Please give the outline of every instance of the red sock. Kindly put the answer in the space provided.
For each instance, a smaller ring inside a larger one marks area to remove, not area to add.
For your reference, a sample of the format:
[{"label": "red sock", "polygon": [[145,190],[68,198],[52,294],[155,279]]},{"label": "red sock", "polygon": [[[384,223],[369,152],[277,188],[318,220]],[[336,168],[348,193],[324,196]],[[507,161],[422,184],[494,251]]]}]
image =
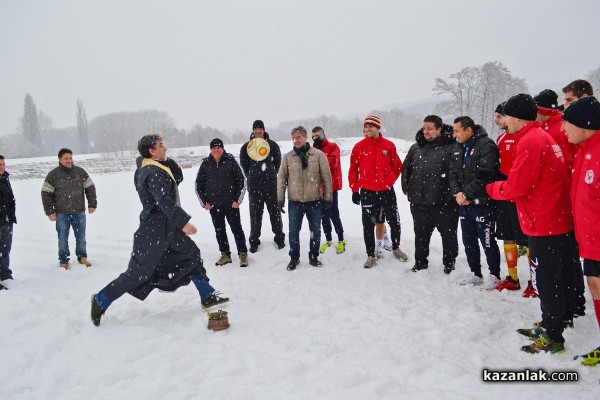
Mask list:
[{"label": "red sock", "polygon": [[594,304],[596,316],[599,326],[600,329],[600,300],[594,300]]}]

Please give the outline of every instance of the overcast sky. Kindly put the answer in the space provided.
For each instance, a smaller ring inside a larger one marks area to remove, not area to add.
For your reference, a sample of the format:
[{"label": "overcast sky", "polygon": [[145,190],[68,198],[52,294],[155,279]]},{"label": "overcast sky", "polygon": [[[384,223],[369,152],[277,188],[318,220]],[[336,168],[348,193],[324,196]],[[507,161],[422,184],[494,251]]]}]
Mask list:
[{"label": "overcast sky", "polygon": [[221,128],[251,130],[252,120],[263,119],[268,126],[282,121],[325,114],[365,113],[383,105],[431,97],[435,77],[445,77],[467,66],[478,66],[487,61],[501,60],[515,76],[526,78],[530,85],[548,82],[569,82],[600,66],[600,1],[531,0],[475,1],[458,0],[382,1],[348,0],[327,1],[241,0],[173,0],[163,1],[141,0],[0,0],[0,134],[13,133],[23,112],[24,93],[30,92],[38,108],[52,118],[55,127],[75,126],[76,99],[82,98],[89,120],[108,112],[148,109],[167,111],[176,121],[179,128],[188,128],[197,122]]}]

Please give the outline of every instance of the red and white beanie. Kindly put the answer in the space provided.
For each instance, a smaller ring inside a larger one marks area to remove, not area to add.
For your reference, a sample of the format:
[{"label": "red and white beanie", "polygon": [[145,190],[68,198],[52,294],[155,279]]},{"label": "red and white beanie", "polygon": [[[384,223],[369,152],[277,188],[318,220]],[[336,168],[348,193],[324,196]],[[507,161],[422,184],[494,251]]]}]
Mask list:
[{"label": "red and white beanie", "polygon": [[367,125],[368,124],[372,125],[378,128],[379,130],[381,127],[381,122],[379,117],[374,115],[369,115],[364,119],[363,126]]}]

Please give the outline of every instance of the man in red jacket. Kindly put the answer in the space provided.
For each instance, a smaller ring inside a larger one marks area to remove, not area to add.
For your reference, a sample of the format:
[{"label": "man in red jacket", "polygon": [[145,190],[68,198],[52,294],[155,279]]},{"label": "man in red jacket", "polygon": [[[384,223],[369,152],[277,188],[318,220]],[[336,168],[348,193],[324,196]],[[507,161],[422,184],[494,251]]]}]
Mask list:
[{"label": "man in red jacket", "polygon": [[340,147],[335,143],[331,142],[326,138],[324,130],[320,126],[316,126],[312,130],[313,147],[319,149],[326,155],[331,172],[332,178],[333,201],[332,206],[322,212],[322,224],[326,239],[326,242],[319,248],[322,255],[332,244],[332,223],[338,238],[338,243],[336,247],[336,253],[341,255],[345,250],[345,244],[343,232],[343,226],[340,217],[338,202],[338,191],[342,189],[342,176],[340,154]]},{"label": "man in red jacket", "polygon": [[521,329],[517,331],[533,340],[533,344],[521,348],[524,352],[533,353],[544,352],[561,353],[565,351],[563,333],[566,321],[572,324],[572,299],[567,298],[571,292],[567,288],[574,285],[574,272],[576,255],[569,195],[569,179],[565,161],[559,146],[541,127],[541,123],[535,120],[537,113],[536,104],[532,97],[526,94],[520,94],[510,98],[503,108],[509,133],[514,135],[517,147],[515,158],[507,180],[488,184],[486,189],[491,198],[498,200],[515,200],[521,227],[524,233],[529,236],[529,244],[533,282],[541,302],[542,321],[531,329]]},{"label": "man in red jacket", "polygon": [[[578,145],[578,151],[575,156],[571,181],[571,198],[573,209],[575,232],[580,254],[583,259],[584,273],[587,277],[588,285],[594,300],[594,306],[597,320],[600,328],[600,206],[600,142],[600,104],[595,97],[589,96],[573,102],[566,110],[562,118],[564,120],[563,127],[568,136],[569,142]],[[600,346],[587,354],[582,356],[584,365],[596,365],[600,363]]]},{"label": "man in red jacket", "polygon": [[370,115],[365,118],[363,123],[365,138],[357,143],[352,149],[348,177],[354,203],[362,206],[362,212],[363,234],[368,258],[363,266],[370,269],[376,265],[374,228],[378,213],[381,209],[390,226],[392,241],[393,254],[399,261],[407,261],[408,257],[399,247],[400,243],[401,228],[396,196],[393,186],[402,171],[402,163],[392,142],[384,138],[380,132],[381,122],[378,116]]}]

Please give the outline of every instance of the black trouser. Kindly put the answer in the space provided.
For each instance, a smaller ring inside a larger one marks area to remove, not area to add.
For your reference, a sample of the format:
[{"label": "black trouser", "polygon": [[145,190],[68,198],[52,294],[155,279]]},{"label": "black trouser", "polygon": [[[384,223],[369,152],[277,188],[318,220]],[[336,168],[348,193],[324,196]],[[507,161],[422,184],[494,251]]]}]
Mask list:
[{"label": "black trouser", "polygon": [[390,225],[392,245],[393,249],[399,248],[401,234],[400,215],[399,216],[395,190],[391,188],[386,191],[372,191],[361,189],[360,191],[362,214],[363,233],[366,250],[368,256],[375,256],[375,237],[374,228],[377,218],[377,214],[382,210],[389,225]]},{"label": "black trouser", "polygon": [[344,241],[343,230],[343,226],[340,217],[338,203],[338,191],[333,191],[333,201],[331,206],[327,209],[322,209],[322,224],[324,233],[327,241],[332,241],[332,222],[339,241]]},{"label": "black trouser", "polygon": [[415,242],[415,264],[419,266],[428,266],[428,259],[430,242],[433,231],[436,227],[441,236],[443,249],[443,265],[450,265],[454,262],[458,254],[458,242],[457,238],[458,216],[458,207],[454,200],[446,204],[428,205],[410,203],[410,207],[414,222]]},{"label": "black trouser", "polygon": [[577,242],[575,240],[575,262],[575,286],[574,301],[573,312],[579,315],[584,315],[586,307],[585,292],[585,287],[583,270],[581,262],[579,258],[579,250]]},{"label": "black trouser", "polygon": [[264,207],[266,204],[270,219],[272,231],[275,235],[273,240],[278,244],[284,244],[285,238],[280,210],[277,201],[277,192],[276,187],[271,186],[257,189],[253,188],[249,190],[249,206],[251,227],[249,239],[250,247],[260,245],[260,240]]},{"label": "black trouser", "polygon": [[565,234],[549,236],[529,236],[529,244],[533,285],[539,297],[542,316],[542,325],[546,330],[549,336],[554,342],[563,343],[564,339],[562,335],[564,328],[564,321],[573,318],[575,275],[576,264],[574,264],[576,247],[573,231]]},{"label": "black trouser", "polygon": [[233,233],[239,255],[239,253],[247,252],[247,249],[245,235],[241,224],[239,208],[234,208],[230,206],[215,206],[209,210],[215,230],[216,236],[220,251],[225,253],[230,254],[230,248],[227,236],[225,221],[226,218]]},{"label": "black trouser", "polygon": [[481,276],[481,267],[479,241],[481,244],[485,254],[490,274],[496,277],[500,277],[500,252],[495,237],[495,229],[496,211],[494,205],[469,205],[460,207],[459,212],[461,224],[462,238],[468,263],[471,270],[476,276]]}]

